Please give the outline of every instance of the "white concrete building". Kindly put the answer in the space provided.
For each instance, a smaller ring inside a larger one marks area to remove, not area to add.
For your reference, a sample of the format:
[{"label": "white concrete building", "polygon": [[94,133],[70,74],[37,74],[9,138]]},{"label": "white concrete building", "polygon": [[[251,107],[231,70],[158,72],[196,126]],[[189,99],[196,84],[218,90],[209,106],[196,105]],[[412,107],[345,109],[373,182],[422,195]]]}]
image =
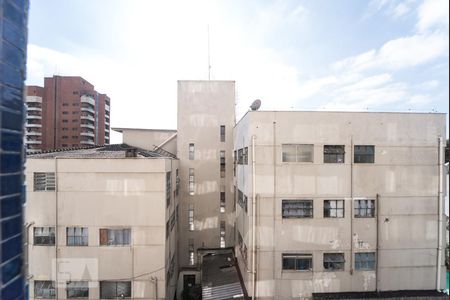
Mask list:
[{"label": "white concrete building", "polygon": [[258,299],[306,299],[312,297],[313,293],[408,290],[433,290],[445,288],[445,269],[443,257],[443,234],[443,198],[445,178],[441,167],[444,162],[443,143],[439,145],[439,137],[445,137],[445,114],[323,112],[288,112],[250,111],[236,125],[234,135],[234,147],[237,158],[235,183],[237,191],[236,226],[236,253],[248,293]]},{"label": "white concrete building", "polygon": [[28,157],[26,165],[27,202],[26,207],[27,258],[29,263],[30,298],[64,299],[69,298],[110,299],[124,298],[143,299],[172,299],[178,271],[176,230],[177,226],[178,195],[177,186],[178,160],[162,156],[157,153],[129,147],[125,145],[112,145],[79,150],[44,153]]}]

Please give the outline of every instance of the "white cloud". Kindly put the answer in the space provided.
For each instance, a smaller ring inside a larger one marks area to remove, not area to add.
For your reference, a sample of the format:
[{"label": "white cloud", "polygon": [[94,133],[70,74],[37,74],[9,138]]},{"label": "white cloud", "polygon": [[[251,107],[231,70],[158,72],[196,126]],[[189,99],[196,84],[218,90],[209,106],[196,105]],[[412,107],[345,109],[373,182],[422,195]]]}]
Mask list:
[{"label": "white cloud", "polygon": [[395,39],[387,42],[378,50],[373,49],[362,54],[339,61],[332,66],[336,69],[344,69],[356,71],[361,71],[373,69],[397,70],[405,68],[412,67],[430,62],[437,58],[448,56],[449,42],[448,35],[438,33],[434,33],[429,35],[416,35]]},{"label": "white cloud", "polygon": [[406,3],[399,3],[399,4],[395,6],[392,12],[392,16],[395,18],[400,18],[406,15],[407,14],[411,11],[411,7]]},{"label": "white cloud", "polygon": [[448,36],[449,20],[449,0],[425,0],[418,9],[418,18],[417,29],[421,32],[433,29],[440,29],[446,31]]}]

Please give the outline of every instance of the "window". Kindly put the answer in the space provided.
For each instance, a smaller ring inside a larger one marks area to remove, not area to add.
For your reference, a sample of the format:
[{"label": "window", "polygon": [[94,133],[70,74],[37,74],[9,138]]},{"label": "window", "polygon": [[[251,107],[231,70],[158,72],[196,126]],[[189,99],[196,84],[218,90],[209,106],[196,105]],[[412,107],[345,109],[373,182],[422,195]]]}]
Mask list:
[{"label": "window", "polygon": [[195,183],[194,170],[193,168],[189,168],[189,193],[190,195],[194,195],[195,191]]},{"label": "window", "polygon": [[62,123],[68,123],[68,120],[66,119],[64,119],[63,118]]},{"label": "window", "polygon": [[243,150],[242,157],[243,155],[242,160],[244,165],[247,165],[248,163],[248,147],[244,147]]},{"label": "window", "polygon": [[34,283],[34,297],[37,298],[55,298],[56,296],[55,284],[54,281],[39,281],[35,280]]},{"label": "window", "polygon": [[226,204],[226,200],[225,187],[226,186],[222,185],[220,187],[220,213],[224,213],[225,212]]},{"label": "window", "polygon": [[171,186],[172,182],[171,177],[171,172],[166,172],[166,206],[168,207],[170,205],[171,197]]},{"label": "window", "polygon": [[225,142],[225,125],[221,125],[220,128],[220,140],[221,142]]},{"label": "window", "polygon": [[194,230],[194,206],[193,204],[189,204],[188,217],[189,226],[189,230],[192,231]]},{"label": "window", "polygon": [[247,247],[240,232],[238,230],[238,242],[242,257],[245,263],[246,265],[247,263]]},{"label": "window", "polygon": [[344,270],[345,258],[343,253],[324,253],[323,261],[323,265],[325,270]]},{"label": "window", "polygon": [[175,173],[176,180],[175,195],[176,196],[178,196],[179,192],[180,179],[179,176],[179,171],[180,170],[176,169],[176,175]]},{"label": "window", "polygon": [[189,146],[189,160],[194,160],[195,156],[195,147],[193,143],[190,143]]},{"label": "window", "polygon": [[283,270],[304,271],[311,271],[312,269],[312,254],[282,254],[282,266]]},{"label": "window", "polygon": [[366,252],[362,253],[355,253],[355,269],[358,270],[374,270],[375,268],[375,253],[373,252]]},{"label": "window", "polygon": [[236,176],[236,172],[237,158],[237,152],[235,149],[234,153],[233,162],[233,176]]},{"label": "window", "polygon": [[79,137],[77,136],[72,136],[73,139],[77,139]]},{"label": "window", "polygon": [[248,209],[247,208],[247,197],[242,191],[238,190],[238,203],[241,207],[247,214]]},{"label": "window", "polygon": [[222,150],[220,152],[220,176],[221,178],[225,178],[225,152],[226,151]]},{"label": "window", "polygon": [[63,137],[62,135],[62,139],[68,139],[68,136],[64,135]]},{"label": "window", "polygon": [[55,228],[53,227],[34,227],[34,245],[45,245],[43,246],[55,245]]},{"label": "window", "polygon": [[78,128],[72,128],[72,131],[78,131]]},{"label": "window", "polygon": [[[64,107],[69,106],[69,103],[63,103],[62,106]],[[64,112],[63,113],[64,115]]]},{"label": "window", "polygon": [[324,218],[343,218],[344,216],[344,200],[324,200]]},{"label": "window", "polygon": [[66,238],[67,246],[87,246],[88,244],[88,228],[86,227],[67,227],[66,232]]},{"label": "window", "polygon": [[343,145],[324,145],[324,163],[344,163],[345,161],[345,146]]},{"label": "window", "polygon": [[373,217],[375,216],[375,200],[355,200],[354,205],[354,216],[358,218]]},{"label": "window", "polygon": [[220,248],[225,248],[225,242],[226,226],[226,222],[224,221],[220,221]]},{"label": "window", "polygon": [[69,112],[67,111],[63,111],[62,114],[65,115],[69,114]]},{"label": "window", "polygon": [[33,175],[34,187],[34,191],[54,191],[56,186],[55,173],[53,172],[34,172]]},{"label": "window", "polygon": [[285,218],[312,218],[313,216],[313,200],[282,200],[282,217]]},{"label": "window", "polygon": [[66,127],[64,127],[63,126],[62,131],[68,131],[68,128]]},{"label": "window", "polygon": [[282,147],[282,161],[285,162],[313,162],[313,157],[314,145],[310,144],[283,144]]},{"label": "window", "polygon": [[105,299],[113,299],[130,298],[131,296],[131,281],[100,281],[100,298]]},{"label": "window", "polygon": [[355,145],[354,148],[354,163],[374,163],[375,150],[374,149],[375,146],[371,145]]},{"label": "window", "polygon": [[127,228],[129,229],[100,229],[100,245],[105,246],[121,246],[130,245],[131,235],[131,229]]},{"label": "window", "polygon": [[78,111],[73,111],[72,114],[78,114]]},{"label": "window", "polygon": [[74,123],[76,123],[80,120],[76,119],[73,119],[72,122]]},{"label": "window", "polygon": [[243,164],[243,149],[238,149],[238,154],[237,158],[238,156],[237,163],[239,164]]},{"label": "window", "polygon": [[195,258],[194,245],[194,241],[193,239],[189,239],[188,241],[189,257],[189,263],[190,265],[194,265],[195,263]]},{"label": "window", "polygon": [[67,294],[67,298],[88,298],[89,296],[89,289],[88,282],[86,281],[73,281],[71,282],[67,282],[67,286],[66,288]]}]

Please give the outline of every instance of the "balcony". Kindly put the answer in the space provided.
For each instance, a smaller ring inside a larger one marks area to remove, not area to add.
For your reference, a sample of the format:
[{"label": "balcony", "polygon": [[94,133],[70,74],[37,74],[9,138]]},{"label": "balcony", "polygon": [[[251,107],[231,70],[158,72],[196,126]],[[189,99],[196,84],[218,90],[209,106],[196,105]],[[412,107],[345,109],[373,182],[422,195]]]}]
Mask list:
[{"label": "balcony", "polygon": [[43,126],[40,124],[31,124],[27,123],[26,126],[28,128],[40,128]]},{"label": "balcony", "polygon": [[92,132],[82,131],[84,132],[80,132],[80,136],[82,136],[95,137],[95,134]]},{"label": "balcony", "polygon": [[94,97],[93,97],[90,95],[82,95],[80,98],[81,103],[85,103],[89,104],[93,106],[95,106],[95,102]]},{"label": "balcony", "polygon": [[105,111],[109,112],[110,110],[110,106],[109,105],[105,105]]},{"label": "balcony", "polygon": [[40,119],[38,120],[42,119],[42,116],[38,115],[27,115],[27,119]]},{"label": "balcony", "polygon": [[105,128],[105,132],[110,132],[110,130],[109,126],[106,126]]},{"label": "balcony", "polygon": [[39,131],[26,131],[26,136],[42,136],[42,133]]},{"label": "balcony", "polygon": [[95,128],[94,124],[84,123],[82,123],[80,124],[81,128],[89,128],[95,130]]},{"label": "balcony", "polygon": [[42,97],[34,96],[26,96],[26,102],[29,103],[42,103]]},{"label": "balcony", "polygon": [[82,112],[86,112],[91,113],[95,115],[95,110],[92,108],[88,106],[82,106],[81,109]]},{"label": "balcony", "polygon": [[83,114],[80,116],[81,120],[89,120],[94,122],[95,120],[96,119],[92,116],[87,114]]},{"label": "balcony", "polygon": [[94,141],[92,140],[93,141],[89,140],[81,140],[80,143],[82,145],[95,145]]},{"label": "balcony", "polygon": [[27,109],[28,112],[41,112],[42,110],[42,108],[40,107],[28,106]]},{"label": "balcony", "polygon": [[27,144],[34,145],[38,145],[39,143],[39,145],[43,142],[40,140],[26,140],[25,144],[26,143]]}]

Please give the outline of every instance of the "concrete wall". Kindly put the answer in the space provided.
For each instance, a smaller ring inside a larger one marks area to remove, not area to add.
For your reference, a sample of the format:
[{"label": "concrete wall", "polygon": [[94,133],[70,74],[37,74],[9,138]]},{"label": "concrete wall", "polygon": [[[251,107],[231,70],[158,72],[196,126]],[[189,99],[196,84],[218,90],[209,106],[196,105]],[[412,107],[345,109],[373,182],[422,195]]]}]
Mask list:
[{"label": "concrete wall", "polygon": [[[178,81],[177,156],[180,160],[181,195],[180,230],[183,234],[180,238],[180,267],[189,267],[188,241],[193,238],[195,250],[199,247],[212,247],[218,248],[220,244],[220,221],[226,221],[225,245],[228,246],[234,244],[233,189],[232,181],[233,177],[233,137],[235,94],[235,83],[231,81]],[[193,168],[195,173],[195,188],[194,195],[189,195],[189,168]],[[226,203],[225,212],[220,212],[220,185],[225,186]],[[194,230],[189,232],[188,211],[190,203],[194,206]],[[225,150],[225,178],[220,177],[220,150]],[[195,143],[195,160],[189,160],[189,143]],[[225,142],[220,141],[220,125],[225,125]]]},{"label": "concrete wall", "polygon": [[[26,175],[27,192],[26,221],[33,224],[28,230],[29,270],[32,280],[55,280],[55,274],[59,274],[57,281],[61,281],[58,298],[66,299],[65,282],[69,280],[90,280],[89,299],[99,299],[98,281],[120,279],[132,279],[132,295],[134,299],[155,299],[155,281],[151,277],[156,277],[158,284],[158,299],[164,299],[166,295],[166,264],[172,254],[176,252],[176,231],[170,231],[170,238],[166,240],[166,221],[176,208],[177,199],[172,197],[171,205],[166,208],[166,172],[171,171],[173,183],[178,161],[169,159],[128,158],[123,159],[31,159],[27,161]],[[131,228],[131,246],[100,246],[99,228]],[[57,246],[43,246],[33,245],[33,227],[54,226],[57,222]],[[33,172],[57,172],[57,191],[33,191]],[[87,227],[89,232],[89,246],[66,246],[66,227]],[[58,272],[54,262],[57,257],[60,262]],[[33,284],[30,284],[30,296],[33,300]],[[84,266],[88,271],[79,271],[79,266]],[[170,278],[170,282],[176,282],[176,278]],[[170,193],[174,194],[175,183]],[[172,296],[174,291],[169,291],[168,296]]]},{"label": "concrete wall", "polygon": [[[123,143],[144,149],[151,150],[165,142],[177,132],[176,130],[169,130],[145,129],[117,128],[116,131],[122,132],[123,136]],[[175,137],[161,147],[172,154],[176,154],[177,148],[177,138]]]},{"label": "concrete wall", "polygon": [[[436,271],[438,181],[438,135],[445,137],[445,115],[438,114],[299,112],[249,112],[235,127],[235,149],[249,146],[249,166],[237,165],[236,186],[249,197],[248,215],[237,205],[236,227],[243,237],[248,249],[248,265],[244,262],[238,245],[236,249],[241,270],[251,269],[251,205],[252,191],[251,136],[256,135],[255,158],[256,162],[257,230],[257,297],[263,299],[287,299],[309,297],[314,292],[365,291],[380,290],[435,289]],[[281,204],[283,199],[313,199],[314,218],[302,219],[282,219]],[[281,144],[314,144],[314,163],[290,163],[282,162]],[[291,272],[281,270],[281,253],[308,253],[313,255],[313,271]],[[352,218],[352,199],[359,198],[376,199],[378,193],[379,222],[377,227],[376,218]],[[352,261],[355,252],[376,251],[378,246],[378,279],[375,271],[356,271]],[[352,145],[375,145],[375,164],[352,164]],[[339,219],[323,218],[323,202],[327,199],[345,199],[345,217]],[[323,253],[340,252],[345,254],[345,271],[333,272],[325,271],[323,265]],[[323,145],[345,145],[345,164],[323,163]],[[251,294],[251,278],[249,273],[243,272],[247,288]],[[444,262],[442,262],[442,287],[445,280]],[[377,231],[380,240],[377,246]]]}]

